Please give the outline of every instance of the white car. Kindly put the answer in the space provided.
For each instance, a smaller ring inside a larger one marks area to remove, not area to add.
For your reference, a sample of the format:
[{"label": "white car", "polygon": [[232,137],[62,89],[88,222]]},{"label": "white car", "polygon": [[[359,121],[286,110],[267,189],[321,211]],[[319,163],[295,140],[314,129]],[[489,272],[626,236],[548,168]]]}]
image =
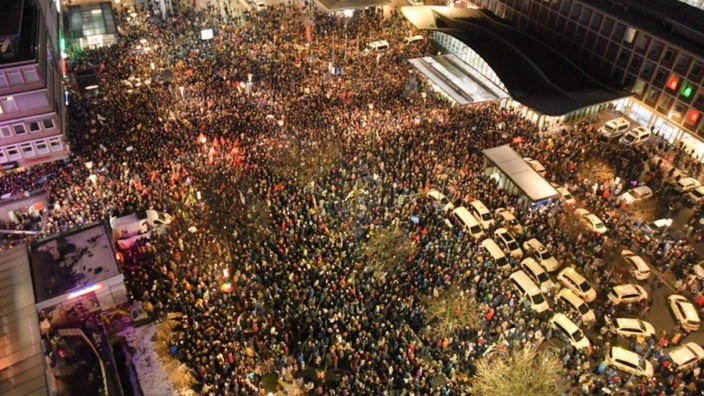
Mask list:
[{"label": "white car", "polygon": [[424,5],[424,4],[423,0],[408,0],[409,5],[414,6],[420,6]]},{"label": "white car", "polygon": [[519,234],[523,232],[523,228],[514,215],[507,209],[503,208],[499,208],[495,210],[495,215],[500,225],[508,228],[512,231]]},{"label": "white car", "polygon": [[627,264],[630,270],[634,277],[638,280],[647,280],[651,275],[650,268],[644,260],[633,252],[629,250],[622,250],[621,253],[625,263]]},{"label": "white car", "polygon": [[587,282],[587,280],[572,267],[567,267],[558,273],[557,279],[565,286],[587,302],[591,302],[595,300],[597,296],[596,290]]},{"label": "white car", "polygon": [[691,331],[697,331],[700,326],[700,319],[694,305],[685,297],[681,295],[674,294],[668,297],[668,303],[678,323],[684,330]]},{"label": "white car", "polygon": [[598,234],[604,234],[608,230],[602,221],[595,215],[585,209],[581,208],[574,211],[580,220],[589,230]]},{"label": "white car", "polygon": [[536,238],[533,238],[523,243],[523,247],[528,253],[532,255],[537,262],[548,272],[553,272],[559,269],[559,263],[549,250]]},{"label": "white car", "polygon": [[431,189],[425,194],[431,198],[439,204],[443,211],[449,212],[455,209],[455,207],[448,197],[443,194],[439,191],[435,189]]},{"label": "white car", "polygon": [[681,346],[673,349],[667,353],[675,369],[679,371],[684,371],[692,369],[698,366],[700,361],[704,360],[704,349],[698,344],[693,342],[689,342]]},{"label": "white car", "polygon": [[575,206],[576,204],[576,200],[566,187],[563,187],[559,186],[554,188],[560,193],[562,198],[565,203],[566,204],[570,206]]},{"label": "white car", "polygon": [[684,193],[691,191],[702,185],[697,179],[689,177],[684,177],[679,179],[676,183],[674,187],[677,192]]},{"label": "white car", "polygon": [[622,194],[619,199],[623,201],[628,205],[630,205],[639,201],[647,199],[653,197],[653,193],[649,186],[640,186],[632,189]]},{"label": "white car", "polygon": [[607,365],[615,368],[619,370],[639,376],[643,376],[649,378],[654,375],[654,369],[651,363],[646,359],[634,352],[623,348],[614,346],[608,352],[606,358]]},{"label": "white car", "polygon": [[698,263],[692,267],[692,273],[701,280],[704,280],[704,263],[700,262]]},{"label": "white car", "polygon": [[554,288],[554,284],[548,275],[542,267],[532,258],[526,258],[520,264],[521,268],[536,284],[540,288],[541,292],[546,293]]},{"label": "white car", "polygon": [[514,257],[519,259],[523,257],[523,252],[519,246],[515,239],[506,228],[499,228],[494,231],[494,239],[501,248],[507,253]]},{"label": "white car", "polygon": [[555,299],[555,302],[565,306],[575,313],[579,315],[584,323],[591,323],[595,321],[595,315],[586,302],[569,289],[567,288],[562,288]]},{"label": "white car", "polygon": [[650,337],[655,334],[655,328],[648,322],[633,318],[613,318],[609,326],[609,331],[614,334],[628,337],[635,336]]},{"label": "white car", "polygon": [[673,219],[669,218],[663,218],[644,224],[642,227],[645,232],[649,235],[659,235],[666,231],[672,225]]},{"label": "white car", "polygon": [[546,169],[543,166],[539,161],[533,159],[528,157],[524,157],[523,160],[535,171],[543,177],[545,177],[547,173]]},{"label": "white car", "polygon": [[700,186],[698,187],[697,187],[691,191],[686,195],[686,199],[689,203],[694,204],[696,204],[700,202],[704,196],[704,186]]},{"label": "white car", "polygon": [[590,341],[584,334],[580,328],[565,315],[561,313],[557,313],[550,319],[550,324],[554,331],[555,335],[566,343],[569,344],[577,349],[586,349],[590,347]]},{"label": "white car", "polygon": [[648,294],[642,286],[634,284],[623,284],[612,287],[608,295],[608,299],[614,305],[638,302],[648,299]]}]

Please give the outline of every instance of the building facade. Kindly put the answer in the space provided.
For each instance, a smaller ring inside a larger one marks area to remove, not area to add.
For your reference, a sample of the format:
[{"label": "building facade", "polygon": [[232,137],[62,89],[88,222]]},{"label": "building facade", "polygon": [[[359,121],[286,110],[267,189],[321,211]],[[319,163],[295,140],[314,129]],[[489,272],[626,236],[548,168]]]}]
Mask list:
[{"label": "building facade", "polygon": [[26,0],[14,2],[17,12],[8,13],[4,17],[20,18],[15,24],[2,24],[13,29],[0,32],[12,50],[5,53],[0,58],[0,171],[6,171],[61,159],[68,157],[68,148],[64,138],[66,126],[66,110],[62,77],[61,56],[59,45],[60,15],[57,3],[52,0]]},{"label": "building facade", "polygon": [[521,29],[531,33],[564,52],[577,62],[587,65],[597,74],[608,77],[630,92],[633,96],[615,102],[614,107],[648,128],[671,143],[682,143],[686,149],[701,159],[704,155],[704,11],[675,0],[634,1],[624,0],[472,0],[474,6],[487,9]]}]

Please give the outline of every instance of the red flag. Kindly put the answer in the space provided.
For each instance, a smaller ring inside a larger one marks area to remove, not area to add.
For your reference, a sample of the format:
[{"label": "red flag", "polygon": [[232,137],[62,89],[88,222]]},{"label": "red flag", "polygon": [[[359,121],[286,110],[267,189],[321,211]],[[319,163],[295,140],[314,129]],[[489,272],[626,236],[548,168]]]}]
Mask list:
[{"label": "red flag", "polygon": [[156,170],[152,170],[150,179],[152,182],[157,178],[157,174]]},{"label": "red flag", "polygon": [[312,31],[310,23],[307,23],[306,26],[306,38],[308,43],[312,42]]}]

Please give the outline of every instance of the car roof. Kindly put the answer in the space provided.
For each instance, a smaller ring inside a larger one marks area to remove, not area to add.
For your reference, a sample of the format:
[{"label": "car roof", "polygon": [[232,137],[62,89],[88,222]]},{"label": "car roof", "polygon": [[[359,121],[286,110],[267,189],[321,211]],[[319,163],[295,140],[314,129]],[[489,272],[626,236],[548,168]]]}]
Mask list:
[{"label": "car roof", "polygon": [[639,319],[633,318],[618,317],[613,319],[617,323],[619,327],[640,327],[640,323],[641,321]]},{"label": "car roof", "polygon": [[635,352],[618,346],[612,346],[611,349],[611,354],[613,357],[633,361],[638,362],[641,360],[641,356]]},{"label": "car roof", "polygon": [[586,278],[579,273],[573,268],[575,267],[567,267],[560,272],[567,276],[576,281],[586,281]]},{"label": "car roof", "polygon": [[704,358],[704,349],[698,344],[693,342],[689,342],[682,345],[669,351],[668,354],[673,362],[676,364],[681,364],[686,363],[693,359],[700,359]]},{"label": "car roof", "polygon": [[613,287],[612,289],[621,295],[626,294],[636,293],[641,294],[643,293],[643,289],[638,285],[630,284],[621,284]]},{"label": "car roof", "polygon": [[652,189],[650,187],[646,186],[639,186],[632,189],[632,190],[644,192],[648,191],[652,192]]}]

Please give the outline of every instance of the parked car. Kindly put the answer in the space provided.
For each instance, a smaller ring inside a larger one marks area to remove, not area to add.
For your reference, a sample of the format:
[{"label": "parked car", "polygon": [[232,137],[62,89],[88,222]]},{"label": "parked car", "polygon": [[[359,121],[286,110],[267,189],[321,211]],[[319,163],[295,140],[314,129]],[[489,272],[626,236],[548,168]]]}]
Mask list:
[{"label": "parked car", "polygon": [[691,205],[695,205],[699,203],[704,197],[704,186],[699,186],[692,190],[685,196],[685,200]]},{"label": "parked car", "polygon": [[674,188],[677,192],[684,193],[691,191],[702,185],[697,179],[689,177],[683,177],[676,181]]},{"label": "parked car", "polygon": [[685,297],[681,295],[674,294],[668,297],[668,304],[672,311],[677,321],[682,328],[687,331],[697,331],[700,326],[700,318],[694,305]]},{"label": "parked car", "polygon": [[618,317],[612,319],[609,325],[609,331],[616,335],[620,335],[625,337],[638,336],[649,338],[655,334],[655,328],[648,322],[633,318],[628,318]]},{"label": "parked car", "polygon": [[635,352],[620,347],[614,346],[608,352],[606,358],[607,365],[628,373],[639,376],[643,376],[649,378],[654,375],[654,368],[650,362]]},{"label": "parked car", "polygon": [[571,290],[585,301],[587,302],[591,302],[595,300],[597,296],[596,290],[592,287],[582,275],[576,271],[574,267],[567,267],[558,273],[557,279],[566,287]]},{"label": "parked car", "polygon": [[555,313],[551,319],[550,324],[553,329],[555,335],[566,343],[577,349],[586,349],[590,347],[590,341],[584,334],[580,328],[565,315],[561,313]]},{"label": "parked car", "polygon": [[543,177],[545,177],[547,173],[547,171],[540,162],[531,158],[527,157],[526,157],[522,159],[535,171]]},{"label": "parked car", "polygon": [[669,218],[664,218],[646,223],[642,227],[645,233],[652,237],[652,236],[659,235],[663,234],[667,229],[671,227],[673,219]]},{"label": "parked car", "polygon": [[583,299],[569,289],[566,288],[561,289],[556,298],[556,303],[558,303],[565,306],[576,314],[580,316],[583,322],[588,323],[594,322],[596,318],[594,313]]},{"label": "parked car", "polygon": [[533,238],[523,243],[523,248],[548,272],[553,272],[559,269],[559,263],[549,250],[536,238]]},{"label": "parked car", "polygon": [[613,119],[606,122],[599,130],[602,135],[608,139],[615,138],[625,134],[630,126],[630,122],[622,117],[618,117],[620,118]]},{"label": "parked car", "polygon": [[495,216],[499,225],[504,227],[515,233],[519,234],[523,232],[523,228],[511,211],[505,208],[499,208],[495,210]]},{"label": "parked car", "polygon": [[449,212],[455,209],[455,207],[448,197],[447,197],[439,191],[435,189],[430,189],[425,195],[429,197],[436,202],[437,202],[439,207],[445,212]]},{"label": "parked car", "polygon": [[625,263],[627,264],[630,270],[634,277],[638,280],[645,280],[649,278],[651,274],[650,268],[644,260],[633,252],[629,250],[622,250],[621,253]]},{"label": "parked car", "polygon": [[634,284],[624,284],[618,285],[612,287],[608,295],[608,299],[612,304],[616,305],[624,303],[631,303],[643,301],[648,298],[648,294],[642,286]]},{"label": "parked car", "polygon": [[572,194],[570,192],[566,187],[557,185],[558,184],[551,183],[552,186],[559,192],[564,203],[570,206],[574,206],[576,205],[576,201]]},{"label": "parked car", "polygon": [[580,220],[589,230],[598,234],[604,234],[608,230],[602,221],[595,215],[585,209],[581,208],[575,211],[575,213],[579,218]]},{"label": "parked car", "polygon": [[650,139],[651,135],[651,131],[643,126],[637,126],[629,131],[619,139],[619,143],[624,145],[631,146],[637,146],[642,144],[646,142]]},{"label": "parked car", "polygon": [[514,257],[519,259],[523,257],[523,252],[519,246],[515,239],[511,234],[506,228],[499,228],[494,231],[494,239],[504,251]]},{"label": "parked car", "polygon": [[530,304],[531,309],[539,313],[544,312],[550,309],[548,302],[538,287],[521,269],[512,273],[509,277],[510,284],[514,287],[523,298],[527,299]]},{"label": "parked car", "polygon": [[704,349],[698,344],[694,342],[689,342],[671,350],[667,354],[672,363],[671,367],[675,370],[680,371],[686,371],[697,367],[700,362],[704,360]]},{"label": "parked car", "polygon": [[554,288],[554,284],[548,275],[542,267],[532,258],[527,258],[522,261],[520,265],[522,270],[535,282],[543,293],[547,293]]},{"label": "parked car", "polygon": [[622,194],[619,199],[623,201],[628,205],[630,205],[643,200],[653,197],[653,193],[650,187],[646,186],[640,186],[632,189]]}]

